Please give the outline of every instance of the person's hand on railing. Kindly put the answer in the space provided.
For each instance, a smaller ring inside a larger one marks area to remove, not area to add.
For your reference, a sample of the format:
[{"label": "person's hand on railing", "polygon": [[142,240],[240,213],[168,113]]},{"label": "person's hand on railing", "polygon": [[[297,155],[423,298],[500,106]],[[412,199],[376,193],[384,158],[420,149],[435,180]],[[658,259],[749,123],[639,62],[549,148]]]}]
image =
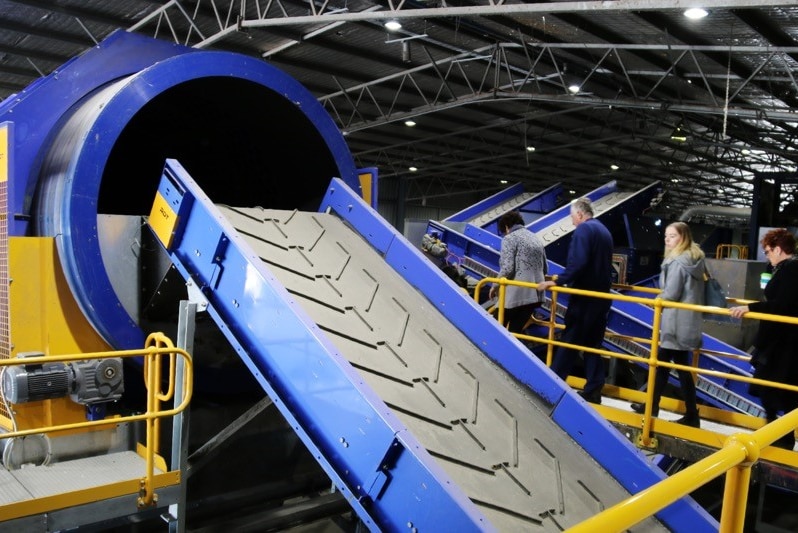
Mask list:
[{"label": "person's hand on railing", "polygon": [[545,291],[556,285],[556,281],[554,280],[549,280],[538,284],[537,290],[541,291]]},{"label": "person's hand on railing", "polygon": [[749,312],[749,308],[746,304],[741,306],[737,306],[729,308],[729,312],[731,317],[737,318],[741,318],[745,313]]}]

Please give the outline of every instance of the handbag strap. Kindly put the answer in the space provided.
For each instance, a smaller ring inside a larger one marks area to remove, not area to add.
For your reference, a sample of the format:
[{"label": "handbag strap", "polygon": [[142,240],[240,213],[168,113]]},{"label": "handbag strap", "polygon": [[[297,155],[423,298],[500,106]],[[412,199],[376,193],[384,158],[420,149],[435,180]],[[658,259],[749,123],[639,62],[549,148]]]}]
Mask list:
[{"label": "handbag strap", "polygon": [[713,279],[713,277],[709,271],[706,262],[706,260],[704,260],[704,273],[705,281],[707,281]]}]

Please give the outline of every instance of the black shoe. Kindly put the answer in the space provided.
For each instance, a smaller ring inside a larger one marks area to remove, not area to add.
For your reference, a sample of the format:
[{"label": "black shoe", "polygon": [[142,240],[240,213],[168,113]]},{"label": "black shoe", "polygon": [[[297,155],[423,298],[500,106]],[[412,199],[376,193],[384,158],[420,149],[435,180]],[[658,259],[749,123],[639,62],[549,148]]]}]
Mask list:
[{"label": "black shoe", "polygon": [[[644,414],[646,405],[643,403],[633,402],[631,405],[631,409],[635,412],[639,414]],[[652,410],[651,416],[657,417],[658,415],[658,411],[656,410]]]},{"label": "black shoe", "polygon": [[690,427],[699,428],[700,426],[700,417],[696,415],[686,415],[675,422],[678,424],[685,425]]},{"label": "black shoe", "polygon": [[584,391],[578,391],[578,395],[586,401],[590,403],[597,404],[601,404],[602,398],[600,394],[595,393],[589,394],[585,394]]}]

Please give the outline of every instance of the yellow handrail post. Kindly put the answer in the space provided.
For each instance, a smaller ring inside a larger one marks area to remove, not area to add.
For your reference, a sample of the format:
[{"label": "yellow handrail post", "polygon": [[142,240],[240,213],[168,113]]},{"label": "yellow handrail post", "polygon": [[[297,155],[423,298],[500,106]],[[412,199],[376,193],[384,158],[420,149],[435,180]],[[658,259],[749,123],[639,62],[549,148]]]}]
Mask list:
[{"label": "yellow handrail post", "polygon": [[161,333],[153,333],[148,336],[145,345],[148,351],[144,358],[145,364],[144,372],[146,381],[147,395],[146,442],[145,458],[146,462],[146,472],[141,484],[142,488],[138,500],[138,507],[144,507],[152,505],[158,500],[153,488],[154,466],[154,459],[158,446],[160,431],[160,418],[156,416],[160,410],[161,402],[170,399],[174,393],[174,384],[176,369],[176,352],[169,352],[169,381],[166,393],[161,390],[162,372],[162,348],[174,348],[171,340]]},{"label": "yellow handrail post", "polygon": [[742,434],[735,434],[728,438],[724,446],[733,441],[744,446],[747,454],[746,460],[727,471],[726,476],[719,532],[724,533],[742,533],[745,518],[752,465],[759,459],[761,449],[759,444],[754,436]]},{"label": "yellow handrail post", "polygon": [[497,317],[499,323],[503,328],[505,325],[504,319],[505,311],[505,305],[506,287],[507,279],[502,277],[499,281],[499,286],[497,303],[496,305],[498,306]]},{"label": "yellow handrail post", "polygon": [[748,489],[751,473],[751,464],[739,465],[733,468],[726,473],[726,478],[719,531],[722,533],[742,533],[745,520],[745,516],[747,504]]},{"label": "yellow handrail post", "polygon": [[652,327],[652,337],[649,361],[647,388],[647,398],[645,404],[642,432],[640,438],[641,442],[644,446],[648,446],[652,444],[651,434],[653,403],[653,396],[658,368],[658,354],[659,336],[662,313],[662,299],[658,297],[653,300],[654,317]]},{"label": "yellow handrail post", "polygon": [[[155,438],[155,419],[150,415],[156,411],[156,389],[154,385],[158,383],[157,377],[159,373],[156,353],[151,346],[150,349],[144,356],[144,373],[147,392],[147,417],[145,421],[146,432],[145,467],[145,477],[141,480],[139,496],[137,500],[137,505],[140,508],[152,505],[153,501],[153,495],[152,478],[154,470],[154,450],[152,444]],[[151,339],[148,338],[147,345]]]},{"label": "yellow handrail post", "polygon": [[554,347],[553,340],[554,340],[556,325],[556,314],[558,293],[555,289],[551,291],[550,303],[549,326],[547,339],[548,339],[546,359],[546,366],[551,367],[553,361]]}]

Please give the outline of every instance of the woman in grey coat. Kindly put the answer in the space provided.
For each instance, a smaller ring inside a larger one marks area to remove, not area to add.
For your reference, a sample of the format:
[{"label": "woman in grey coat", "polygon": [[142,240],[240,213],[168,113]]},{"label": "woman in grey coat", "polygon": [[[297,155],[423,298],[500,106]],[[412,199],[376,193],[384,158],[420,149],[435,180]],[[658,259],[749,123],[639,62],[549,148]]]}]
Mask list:
[{"label": "woman in grey coat", "polygon": [[[682,222],[675,222],[665,228],[665,257],[661,267],[659,282],[662,300],[701,305],[704,305],[704,287],[705,257],[703,251],[693,241],[689,226]],[[688,366],[691,353],[702,346],[702,318],[699,312],[681,309],[665,308],[662,313],[660,337],[659,361],[670,362]],[[695,386],[691,372],[679,370],[678,374],[682,393],[686,408],[685,416],[676,422],[694,427],[699,427],[700,421],[697,405]],[[671,369],[659,367],[657,371],[653,396],[652,415],[658,416],[659,402]],[[644,412],[644,405],[635,403],[631,408],[637,412]]]},{"label": "woman in grey coat", "polygon": [[[542,283],[547,269],[547,261],[543,242],[537,235],[526,228],[522,216],[516,210],[505,214],[498,220],[498,229],[505,235],[502,240],[500,254],[500,271],[497,277],[533,283]],[[523,333],[523,327],[529,319],[534,308],[540,306],[543,294],[534,289],[507,285],[505,297],[505,318],[509,331],[516,333]],[[497,289],[494,285],[490,291],[491,298],[495,297]]]}]

